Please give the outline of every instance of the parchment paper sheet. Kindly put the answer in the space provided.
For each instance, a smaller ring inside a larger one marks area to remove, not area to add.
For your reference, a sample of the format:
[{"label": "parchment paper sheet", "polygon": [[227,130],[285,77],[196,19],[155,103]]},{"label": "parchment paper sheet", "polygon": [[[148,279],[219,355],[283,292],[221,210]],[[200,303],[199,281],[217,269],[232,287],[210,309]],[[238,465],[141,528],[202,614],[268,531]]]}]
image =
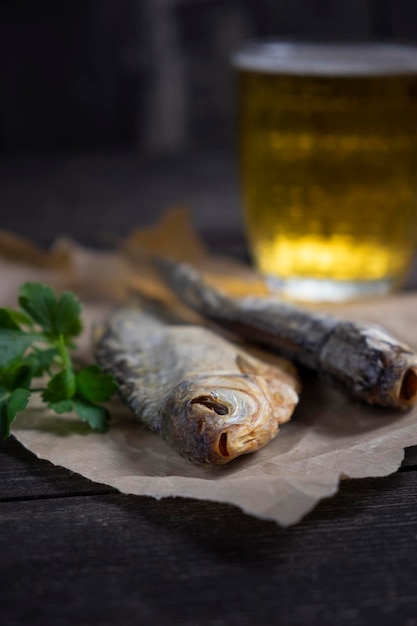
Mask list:
[{"label": "parchment paper sheet", "polygon": [[[111,404],[112,420],[110,430],[105,435],[92,432],[74,416],[59,416],[42,408],[35,400],[26,411],[18,416],[13,431],[19,441],[38,456],[78,473],[94,481],[110,485],[125,493],[157,497],[180,496],[233,503],[250,514],[275,521],[284,526],[297,522],[322,498],[336,493],[341,475],[355,478],[387,475],[395,471],[402,462],[404,446],[417,445],[417,409],[404,413],[359,404],[328,388],[313,375],[303,375],[303,388],[300,403],[290,423],[283,426],[277,438],[262,450],[219,468],[197,468],[176,454],[159,437],[148,430],[118,400]],[[19,284],[25,280],[42,280],[60,288],[68,286],[78,292],[85,303],[84,312],[85,332],[82,339],[83,350],[88,353],[90,326],[104,318],[126,295],[133,285],[154,292],[160,288],[141,255],[141,250],[146,248],[147,233],[139,243],[136,234],[128,243],[129,261],[119,252],[102,253],[83,249],[70,242],[60,242],[52,253],[53,259],[36,264],[36,254],[30,260],[23,254],[24,263],[8,252],[1,262],[0,305],[14,305]],[[378,323],[417,349],[417,294],[402,294],[383,299],[333,307],[332,311],[350,318]],[[259,288],[255,279],[233,262],[223,262],[210,256],[202,248],[194,251],[195,259],[222,285],[231,285],[241,292],[248,283],[252,291]],[[152,234],[152,249],[159,249],[158,229],[167,231],[162,223]],[[187,241],[194,240],[188,225],[178,218],[177,228],[187,231]],[[60,264],[55,260],[58,254],[67,261]]]}]

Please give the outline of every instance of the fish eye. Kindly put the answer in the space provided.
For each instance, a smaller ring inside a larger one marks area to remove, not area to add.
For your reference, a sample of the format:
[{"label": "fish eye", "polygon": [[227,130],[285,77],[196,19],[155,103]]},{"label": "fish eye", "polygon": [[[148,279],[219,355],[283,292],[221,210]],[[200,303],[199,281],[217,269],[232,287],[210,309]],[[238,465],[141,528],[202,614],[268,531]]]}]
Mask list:
[{"label": "fish eye", "polygon": [[228,415],[229,411],[228,407],[222,403],[215,400],[209,396],[199,396],[190,401],[190,405],[198,404],[202,405],[220,415]]}]

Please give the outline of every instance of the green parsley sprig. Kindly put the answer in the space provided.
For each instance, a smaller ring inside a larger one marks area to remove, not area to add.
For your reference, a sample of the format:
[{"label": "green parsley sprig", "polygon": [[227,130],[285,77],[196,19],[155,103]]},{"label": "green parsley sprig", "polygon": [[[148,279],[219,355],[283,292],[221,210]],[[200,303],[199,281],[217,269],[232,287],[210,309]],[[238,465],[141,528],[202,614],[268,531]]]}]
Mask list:
[{"label": "green parsley sprig", "polygon": [[[103,371],[99,366],[93,364],[77,370],[71,357],[71,350],[75,347],[72,340],[82,332],[81,313],[81,304],[74,294],[66,290],[59,297],[51,287],[38,283],[27,282],[20,287],[19,309],[0,308],[0,436],[7,438],[10,434],[11,426],[17,414],[25,409],[33,392],[40,392],[42,399],[57,415],[73,411],[92,428],[102,432],[106,430],[109,418],[109,414],[106,408],[96,403],[107,401],[117,391],[114,379]],[[45,375],[49,377],[46,387],[33,386],[33,380]]]}]

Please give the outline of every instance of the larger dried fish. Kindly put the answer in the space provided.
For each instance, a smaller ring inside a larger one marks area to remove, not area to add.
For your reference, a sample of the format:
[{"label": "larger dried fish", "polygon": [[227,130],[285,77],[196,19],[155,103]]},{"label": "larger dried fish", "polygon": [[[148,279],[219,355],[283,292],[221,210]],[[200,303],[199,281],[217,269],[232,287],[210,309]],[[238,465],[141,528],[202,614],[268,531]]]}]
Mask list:
[{"label": "larger dried fish", "polygon": [[152,429],[160,434],[177,452],[198,464],[224,464],[240,455],[256,451],[275,437],[281,424],[289,420],[298,399],[298,382],[290,365],[283,361],[284,368],[261,361],[207,329],[197,326],[168,324],[148,312],[134,309],[121,309],[112,316],[106,325],[96,333],[96,357],[103,367],[115,376],[122,396],[134,412]]},{"label": "larger dried fish", "polygon": [[390,335],[380,327],[352,322],[287,304],[274,297],[248,297],[236,299],[227,296],[208,285],[197,271],[188,265],[163,259],[157,262],[168,282],[179,298],[199,313],[245,338],[265,346],[293,360],[297,363],[315,370],[339,389],[361,400],[371,403],[408,409],[417,402],[417,356],[409,347]]}]

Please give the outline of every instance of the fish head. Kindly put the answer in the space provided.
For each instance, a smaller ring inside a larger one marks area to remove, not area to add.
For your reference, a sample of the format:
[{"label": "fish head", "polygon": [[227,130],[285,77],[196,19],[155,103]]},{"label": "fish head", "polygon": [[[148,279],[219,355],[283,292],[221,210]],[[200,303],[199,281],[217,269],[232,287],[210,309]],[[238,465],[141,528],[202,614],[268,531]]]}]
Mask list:
[{"label": "fish head", "polygon": [[279,424],[288,420],[298,399],[296,392],[289,384],[282,383],[279,391],[274,386],[273,393],[261,377],[239,374],[199,375],[191,376],[179,382],[167,399],[162,413],[161,434],[180,454],[197,464],[224,464],[241,455],[251,453],[265,446],[278,432]]}]

